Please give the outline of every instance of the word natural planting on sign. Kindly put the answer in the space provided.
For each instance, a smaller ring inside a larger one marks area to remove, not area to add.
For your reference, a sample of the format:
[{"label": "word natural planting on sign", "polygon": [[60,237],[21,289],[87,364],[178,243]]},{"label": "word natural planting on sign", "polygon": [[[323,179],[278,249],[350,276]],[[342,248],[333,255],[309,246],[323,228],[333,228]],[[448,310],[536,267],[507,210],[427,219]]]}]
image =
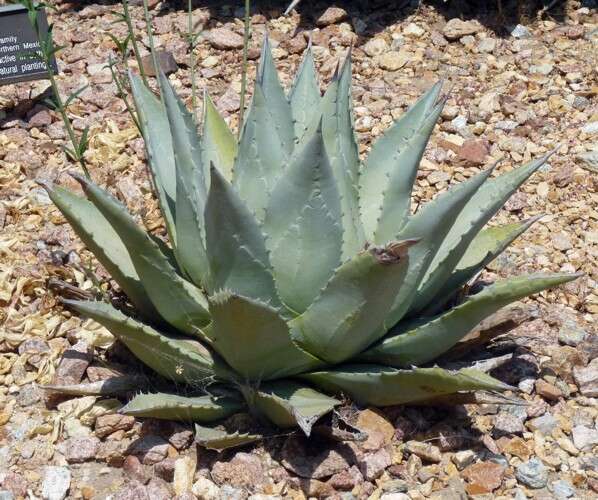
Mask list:
[{"label": "word natural planting on sign", "polygon": [[[41,55],[39,42],[36,34],[28,18],[27,9],[20,5],[0,6],[0,84],[5,84],[47,78],[47,66]],[[47,22],[44,10],[38,10],[38,22],[43,31],[47,31]],[[52,60],[52,70],[57,71],[54,59]]]}]

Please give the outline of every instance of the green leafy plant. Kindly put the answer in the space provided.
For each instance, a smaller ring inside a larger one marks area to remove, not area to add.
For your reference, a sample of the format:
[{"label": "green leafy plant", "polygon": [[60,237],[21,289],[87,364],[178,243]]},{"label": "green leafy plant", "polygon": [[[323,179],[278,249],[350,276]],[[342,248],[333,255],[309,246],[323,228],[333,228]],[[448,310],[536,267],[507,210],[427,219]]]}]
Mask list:
[{"label": "green leafy plant", "polygon": [[373,146],[365,163],[361,166],[353,130],[350,57],[336,73],[323,97],[320,92],[312,56],[309,48],[288,97],[281,86],[266,39],[251,103],[238,143],[206,93],[203,108],[203,134],[199,137],[192,117],[166,79],[160,74],[161,99],[156,97],[137,76],[131,76],[131,86],[170,245],[141,228],[118,200],[88,179],[75,174],[86,195],[84,199],[63,188],[46,186],[51,198],[81,238],[127,295],[134,312],[118,310],[106,302],[64,301],[70,308],[101,323],[117,336],[139,360],[173,383],[174,394],[138,394],[122,410],[125,414],[197,421],[197,441],[206,446],[220,449],[256,440],[260,435],[223,431],[201,426],[245,410],[282,428],[298,426],[308,435],[316,419],[336,408],[346,396],[356,403],[382,406],[416,402],[463,391],[503,391],[510,387],[477,369],[448,370],[432,365],[486,317],[511,302],[577,278],[569,274],[537,274],[498,281],[471,295],[466,285],[534,221],[483,228],[521,184],[546,161],[547,156],[491,179],[492,167],[450,188],[412,214],[409,206],[417,168],[444,103],[439,83],[418,100]]}]

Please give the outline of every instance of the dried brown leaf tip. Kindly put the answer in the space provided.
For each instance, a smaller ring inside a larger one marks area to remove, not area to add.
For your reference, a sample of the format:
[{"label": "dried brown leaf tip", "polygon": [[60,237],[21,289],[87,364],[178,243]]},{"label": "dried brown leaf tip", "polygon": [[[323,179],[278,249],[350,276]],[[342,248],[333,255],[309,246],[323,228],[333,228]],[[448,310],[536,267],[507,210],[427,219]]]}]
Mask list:
[{"label": "dried brown leaf tip", "polygon": [[402,259],[406,257],[408,253],[408,249],[419,241],[419,239],[408,239],[410,240],[394,241],[390,242],[385,246],[375,246],[370,248],[369,250],[377,259],[381,264],[392,264],[397,263]]}]

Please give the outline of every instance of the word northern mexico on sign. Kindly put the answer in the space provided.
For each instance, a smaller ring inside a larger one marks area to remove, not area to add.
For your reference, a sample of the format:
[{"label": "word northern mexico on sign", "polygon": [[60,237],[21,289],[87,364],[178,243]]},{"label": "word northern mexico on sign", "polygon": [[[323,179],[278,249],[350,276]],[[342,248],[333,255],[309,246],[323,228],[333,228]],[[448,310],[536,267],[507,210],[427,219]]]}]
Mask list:
[{"label": "word northern mexico on sign", "polygon": [[[29,20],[27,9],[20,5],[6,5],[0,7],[0,85],[47,78],[47,66],[40,56],[40,48],[37,35]],[[43,36],[47,33],[48,26],[45,11],[41,10],[38,13],[38,22]],[[56,60],[52,59],[52,71],[57,72]]]}]

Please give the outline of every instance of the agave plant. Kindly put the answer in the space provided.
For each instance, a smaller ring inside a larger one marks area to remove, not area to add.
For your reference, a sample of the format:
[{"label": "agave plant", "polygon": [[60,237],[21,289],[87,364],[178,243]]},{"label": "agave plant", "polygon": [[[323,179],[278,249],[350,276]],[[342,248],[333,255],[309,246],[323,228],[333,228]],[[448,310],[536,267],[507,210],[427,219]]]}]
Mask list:
[{"label": "agave plant", "polygon": [[170,245],[142,228],[119,201],[86,177],[76,176],[87,198],[80,197],[61,187],[46,186],[52,200],[128,298],[131,307],[124,312],[102,301],[65,301],[69,307],[107,327],[143,363],[173,383],[173,394],[138,394],[121,410],[126,414],[196,421],[199,443],[219,449],[256,440],[257,435],[224,432],[201,426],[245,410],[282,428],[298,426],[308,435],[315,421],[347,398],[359,404],[383,406],[423,401],[441,395],[477,390],[502,391],[509,387],[480,370],[444,370],[432,364],[489,315],[513,301],[574,279],[577,275],[545,274],[516,277],[488,285],[476,294],[467,295],[467,284],[535,220],[483,228],[517,188],[546,161],[545,157],[491,179],[492,167],[454,186],[411,214],[411,196],[417,168],[445,101],[438,83],[415,103],[372,147],[366,162],[361,166],[353,129],[350,57],[336,72],[323,97],[320,92],[312,56],[309,48],[290,92],[285,96],[266,40],[251,102],[238,143],[206,93],[201,138],[190,114],[162,74],[159,98],[135,76],[130,78],[149,159],[149,165]]}]

